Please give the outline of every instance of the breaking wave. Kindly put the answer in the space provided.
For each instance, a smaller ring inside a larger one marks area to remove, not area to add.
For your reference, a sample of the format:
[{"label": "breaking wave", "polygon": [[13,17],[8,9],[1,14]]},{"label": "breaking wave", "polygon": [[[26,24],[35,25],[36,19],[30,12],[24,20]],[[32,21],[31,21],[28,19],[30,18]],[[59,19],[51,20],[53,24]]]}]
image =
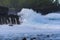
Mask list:
[{"label": "breaking wave", "polygon": [[[22,22],[22,24],[20,25],[15,25],[11,27],[7,25],[0,25],[1,26],[0,29],[0,40],[56,40],[60,40],[60,14],[56,13],[51,13],[44,16],[39,13],[36,12],[31,9],[28,9],[24,8],[20,11],[22,12],[18,12],[19,17],[21,15],[20,21],[23,21]],[[23,20],[21,20],[21,19],[22,19]],[[56,26],[56,24],[57,24],[57,25]],[[50,39],[50,38],[51,38],[52,39]]]},{"label": "breaking wave", "polygon": [[34,24],[42,24],[40,23],[47,24],[60,24],[60,14],[58,13],[51,13],[44,16],[40,14],[42,13],[38,13],[34,11],[31,9],[27,9],[23,8],[21,11],[21,12],[18,13],[18,15],[22,15],[22,16],[23,23],[27,24],[25,23],[31,24],[29,23]]}]

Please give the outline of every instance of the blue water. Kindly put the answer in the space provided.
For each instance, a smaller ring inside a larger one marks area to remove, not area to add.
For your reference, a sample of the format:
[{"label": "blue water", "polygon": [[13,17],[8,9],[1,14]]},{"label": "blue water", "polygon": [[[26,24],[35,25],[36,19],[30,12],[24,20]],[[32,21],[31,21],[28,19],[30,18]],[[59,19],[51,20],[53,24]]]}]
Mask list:
[{"label": "blue water", "polygon": [[[23,9],[19,14],[22,14],[22,20],[23,20],[23,23],[22,23],[23,27],[21,28],[21,26],[18,27],[17,26],[15,27],[14,25],[13,27],[10,27],[9,26],[7,27],[2,25],[2,28],[0,27],[1,33],[0,33],[0,40],[60,40],[60,33],[54,32],[54,33],[45,33],[46,32],[45,29],[44,32],[42,34],[41,31],[38,33],[36,32],[35,34],[34,32],[36,29],[37,28],[39,31],[40,29],[38,29],[38,28],[40,28],[40,27],[44,27],[44,25],[40,26],[41,24],[50,24],[50,25],[48,25],[50,27],[51,25],[59,24],[59,26],[60,26],[60,14],[54,14],[54,13],[53,14],[45,15],[45,16],[41,15],[39,13],[37,14],[38,13],[32,10],[32,9]],[[33,33],[30,33],[30,32],[32,32],[32,30],[35,26],[34,25],[36,25],[36,24],[40,24],[36,26],[36,28],[34,29]],[[52,29],[54,30],[55,27],[56,27],[56,26],[53,27],[53,26],[52,26]],[[26,28],[26,25],[28,25],[28,28]],[[31,30],[30,27],[32,24],[33,26],[31,27]],[[47,27],[46,27],[46,30],[48,31]],[[27,30],[29,33],[26,33]],[[30,24],[29,26],[28,24]],[[20,29],[19,31],[18,29]],[[21,33],[23,31],[23,33]],[[60,28],[60,27],[57,27]],[[15,32],[18,32],[18,33]],[[11,34],[14,33],[14,34]],[[33,24],[35,24],[33,25]],[[8,32],[10,32],[8,33]],[[1,34],[1,33],[3,33]],[[0,25],[1,26],[1,25]],[[33,26],[34,26],[34,27]],[[39,26],[39,27],[38,26]],[[25,28],[26,28],[26,29]],[[29,28],[29,29],[28,29]],[[13,30],[12,29],[13,29]],[[51,31],[51,30],[50,30]],[[56,30],[55,30],[56,31]],[[5,32],[6,31],[6,32]],[[24,32],[25,32],[25,33]],[[5,33],[6,33],[6,34]],[[19,34],[18,34],[19,33]]]},{"label": "blue water", "polygon": [[[34,34],[32,35],[32,34],[21,34],[18,36],[15,35],[15,36],[10,36],[8,35],[8,36],[2,36],[2,35],[0,35],[0,40],[23,40],[24,39],[25,40],[26,39],[26,40],[60,40],[60,34]],[[24,38],[25,38],[25,39]]]}]

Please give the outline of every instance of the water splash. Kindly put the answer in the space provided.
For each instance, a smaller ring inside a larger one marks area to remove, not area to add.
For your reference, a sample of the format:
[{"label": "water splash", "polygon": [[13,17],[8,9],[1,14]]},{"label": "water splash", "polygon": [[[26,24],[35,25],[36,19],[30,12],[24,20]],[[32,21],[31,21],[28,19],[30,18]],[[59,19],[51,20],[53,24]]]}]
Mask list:
[{"label": "water splash", "polygon": [[[37,38],[41,37],[41,36],[38,37],[37,35],[40,35],[42,33],[45,34],[45,35],[42,36],[45,37],[46,34],[49,34],[49,35],[51,34],[54,33],[54,34],[57,33],[57,34],[60,33],[59,29],[60,30],[60,24],[59,23],[60,23],[60,20],[59,19],[60,19],[60,14],[58,14],[56,13],[56,14],[55,13],[49,14],[44,16],[39,13],[38,13],[32,10],[32,9],[25,9],[25,8],[22,9],[21,12],[18,13],[19,16],[21,15],[23,23],[21,25],[15,25],[13,27],[8,26],[8,25],[6,26],[6,25],[4,25],[2,26],[2,25],[0,25],[0,40],[22,40],[25,36],[27,39],[30,40],[30,38],[37,37]],[[39,39],[36,39],[36,40],[39,40]],[[58,24],[57,26],[56,24]],[[47,33],[45,34],[45,33]],[[53,19],[54,19],[54,20]],[[59,35],[60,35],[60,34]],[[59,38],[59,37],[58,37]],[[42,39],[43,39],[43,38]]]},{"label": "water splash", "polygon": [[36,12],[31,9],[26,9],[24,8],[21,10],[22,11],[18,13],[18,15],[22,15],[23,23],[27,24],[25,23],[30,24],[39,24],[43,23],[44,24],[60,24],[60,14],[56,13],[51,13],[47,15],[44,16],[39,13]]}]

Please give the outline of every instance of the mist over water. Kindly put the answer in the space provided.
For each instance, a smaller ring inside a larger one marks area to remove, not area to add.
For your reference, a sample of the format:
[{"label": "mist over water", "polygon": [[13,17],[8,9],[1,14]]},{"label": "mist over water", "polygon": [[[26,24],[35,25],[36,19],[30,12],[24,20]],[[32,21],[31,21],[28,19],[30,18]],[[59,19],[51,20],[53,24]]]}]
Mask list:
[{"label": "mist over water", "polygon": [[41,13],[38,13],[31,9],[22,8],[24,9],[20,10],[22,11],[18,13],[18,15],[22,15],[22,22],[24,22],[20,25],[28,25],[28,27],[33,27],[37,29],[43,29],[44,31],[44,29],[52,31],[50,30],[59,30],[60,28],[60,14],[58,13],[50,13],[46,15],[41,15]]},{"label": "mist over water", "polygon": [[40,14],[42,13],[38,13],[34,11],[31,9],[22,8],[24,9],[20,10],[22,11],[18,13],[18,15],[22,15],[22,16],[23,23],[27,24],[25,23],[30,24],[42,24],[40,23],[47,24],[52,24],[50,23],[55,24],[60,24],[60,14],[56,13],[51,13],[43,16],[43,15]]},{"label": "mist over water", "polygon": [[34,11],[31,9],[25,9],[23,8],[20,13],[17,13],[22,15],[23,24],[24,23],[35,23],[36,21],[36,23],[40,20],[38,19],[42,19],[41,16],[42,18],[41,14],[38,13],[38,14]]}]

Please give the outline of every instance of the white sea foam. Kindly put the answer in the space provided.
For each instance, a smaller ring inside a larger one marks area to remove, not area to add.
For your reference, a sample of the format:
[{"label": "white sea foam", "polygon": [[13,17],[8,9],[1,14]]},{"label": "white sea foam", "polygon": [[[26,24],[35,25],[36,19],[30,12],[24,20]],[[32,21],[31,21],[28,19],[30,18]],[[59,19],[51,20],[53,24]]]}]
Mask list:
[{"label": "white sea foam", "polygon": [[[22,22],[20,25],[15,25],[11,26],[7,25],[0,25],[0,36],[3,38],[0,38],[1,39],[7,40],[7,39],[10,40],[8,39],[14,40],[14,38],[18,39],[18,37],[21,38],[20,37],[32,35],[43,33],[48,33],[46,34],[55,33],[59,33],[60,29],[60,14],[54,13],[49,14],[44,16],[39,13],[36,12],[31,9],[27,9],[23,8],[21,11],[21,12],[18,13],[19,17],[21,14]],[[20,21],[21,21],[21,20],[20,19]],[[19,40],[20,40],[21,39],[19,39]],[[5,39],[4,39],[4,38],[5,38]]]}]

